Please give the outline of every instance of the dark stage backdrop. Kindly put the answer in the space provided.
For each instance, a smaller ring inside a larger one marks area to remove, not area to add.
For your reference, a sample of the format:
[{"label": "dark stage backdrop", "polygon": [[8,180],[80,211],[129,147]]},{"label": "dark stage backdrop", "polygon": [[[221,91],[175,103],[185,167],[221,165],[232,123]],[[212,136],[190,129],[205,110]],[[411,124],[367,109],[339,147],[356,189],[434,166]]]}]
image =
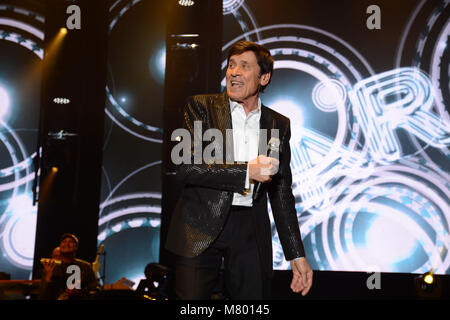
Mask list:
[{"label": "dark stage backdrop", "polygon": [[[226,69],[226,51],[234,41],[245,39],[255,41],[269,48],[275,60],[274,79],[262,96],[263,103],[291,118],[292,133],[291,137],[293,185],[299,222],[309,262],[314,270],[367,271],[422,273],[432,269],[438,274],[450,274],[449,233],[450,211],[450,165],[449,70],[450,1],[324,0],[316,1],[224,0],[222,77]],[[289,267],[284,258],[276,231],[273,226],[274,268],[285,269]]]}]

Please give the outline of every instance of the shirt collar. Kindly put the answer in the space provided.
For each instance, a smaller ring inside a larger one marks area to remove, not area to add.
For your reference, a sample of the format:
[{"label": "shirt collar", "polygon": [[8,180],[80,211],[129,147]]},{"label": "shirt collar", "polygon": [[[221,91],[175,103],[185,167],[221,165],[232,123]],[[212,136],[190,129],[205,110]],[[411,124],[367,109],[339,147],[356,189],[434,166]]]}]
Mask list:
[{"label": "shirt collar", "polygon": [[[234,110],[237,106],[241,106],[242,108],[242,105],[237,102],[230,99],[229,98],[230,108],[230,112],[233,112]],[[254,112],[259,113],[261,110],[261,100],[258,96],[258,105],[257,109],[253,110],[252,113]]]}]

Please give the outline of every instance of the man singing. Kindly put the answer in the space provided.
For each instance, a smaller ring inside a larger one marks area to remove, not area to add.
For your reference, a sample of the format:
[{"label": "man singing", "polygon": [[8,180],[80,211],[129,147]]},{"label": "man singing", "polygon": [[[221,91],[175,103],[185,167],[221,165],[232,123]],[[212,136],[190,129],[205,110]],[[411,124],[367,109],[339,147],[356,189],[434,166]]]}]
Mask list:
[{"label": "man singing", "polygon": [[[269,198],[275,223],[286,259],[290,262],[293,273],[290,289],[306,296],[312,285],[313,273],[306,259],[299,228],[292,189],[292,176],[290,166],[290,120],[262,104],[259,95],[270,82],[273,70],[273,59],[268,50],[258,44],[247,41],[239,41],[229,49],[226,76],[226,91],[220,94],[195,96],[188,99],[184,112],[185,127],[194,139],[194,122],[201,121],[201,130],[218,129],[222,134],[227,156],[223,161],[204,161],[200,164],[193,160],[195,147],[192,143],[191,161],[177,166],[177,177],[183,184],[183,191],[173,214],[165,247],[179,256],[176,263],[176,294],[179,299],[210,299],[223,264],[225,292],[230,299],[270,299],[272,273],[272,244],[270,222],[267,205],[267,195]],[[277,132],[277,157],[267,155],[263,150],[271,139],[271,132]],[[232,135],[226,135],[227,130],[232,129]],[[260,134],[265,129],[268,134]]]}]

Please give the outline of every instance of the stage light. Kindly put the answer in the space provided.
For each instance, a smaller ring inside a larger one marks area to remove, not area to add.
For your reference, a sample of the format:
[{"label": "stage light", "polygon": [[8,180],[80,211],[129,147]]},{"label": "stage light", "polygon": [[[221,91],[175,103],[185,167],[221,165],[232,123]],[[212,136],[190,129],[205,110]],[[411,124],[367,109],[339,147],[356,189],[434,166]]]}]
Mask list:
[{"label": "stage light", "polygon": [[59,97],[55,98],[53,100],[54,103],[59,104],[68,104],[70,103],[70,99],[66,98],[62,98]]},{"label": "stage light", "polygon": [[176,43],[177,50],[178,49],[194,49],[198,47],[199,45],[195,43],[189,44],[191,43]]},{"label": "stage light", "polygon": [[179,0],[178,3],[179,5],[184,6],[192,6],[196,3],[194,1],[190,0]]},{"label": "stage light", "polygon": [[423,279],[423,280],[426,284],[430,285],[434,282],[434,278],[432,273],[431,272],[427,274],[425,274],[425,275]]},{"label": "stage light", "polygon": [[429,272],[422,274],[415,278],[416,287],[416,291],[420,299],[439,299],[442,295],[442,282],[439,278],[434,276],[433,270],[429,271]]},{"label": "stage light", "polygon": [[57,55],[61,46],[61,44],[67,34],[67,29],[63,27],[64,28],[60,28],[58,32],[49,42],[46,52],[47,57],[46,58],[47,60],[52,61]]},{"label": "stage light", "polygon": [[51,168],[52,173],[57,173],[58,171],[58,167],[54,166]]},{"label": "stage light", "polygon": [[171,37],[176,38],[192,38],[199,37],[199,34],[189,33],[185,33],[187,34],[172,34]]}]

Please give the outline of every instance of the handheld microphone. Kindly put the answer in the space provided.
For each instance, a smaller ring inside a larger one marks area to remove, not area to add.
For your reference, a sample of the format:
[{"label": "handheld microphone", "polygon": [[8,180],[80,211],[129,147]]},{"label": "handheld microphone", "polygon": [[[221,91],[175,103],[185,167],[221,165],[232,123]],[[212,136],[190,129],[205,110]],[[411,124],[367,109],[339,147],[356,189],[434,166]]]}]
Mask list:
[{"label": "handheld microphone", "polygon": [[280,141],[279,139],[275,137],[271,137],[268,144],[268,157],[279,159],[279,149]]},{"label": "handheld microphone", "polygon": [[[279,139],[275,137],[271,137],[271,138],[268,143],[267,150],[267,156],[273,158],[279,159],[279,149],[280,141]],[[261,182],[257,182],[253,191],[253,197],[252,195],[253,200],[255,200],[259,194],[262,187],[261,188],[262,183]]]},{"label": "handheld microphone", "polygon": [[62,262],[61,260],[55,259],[46,258],[42,258],[41,257],[40,262],[44,264],[45,263],[50,263],[53,259],[53,261],[56,265],[60,265]]}]

